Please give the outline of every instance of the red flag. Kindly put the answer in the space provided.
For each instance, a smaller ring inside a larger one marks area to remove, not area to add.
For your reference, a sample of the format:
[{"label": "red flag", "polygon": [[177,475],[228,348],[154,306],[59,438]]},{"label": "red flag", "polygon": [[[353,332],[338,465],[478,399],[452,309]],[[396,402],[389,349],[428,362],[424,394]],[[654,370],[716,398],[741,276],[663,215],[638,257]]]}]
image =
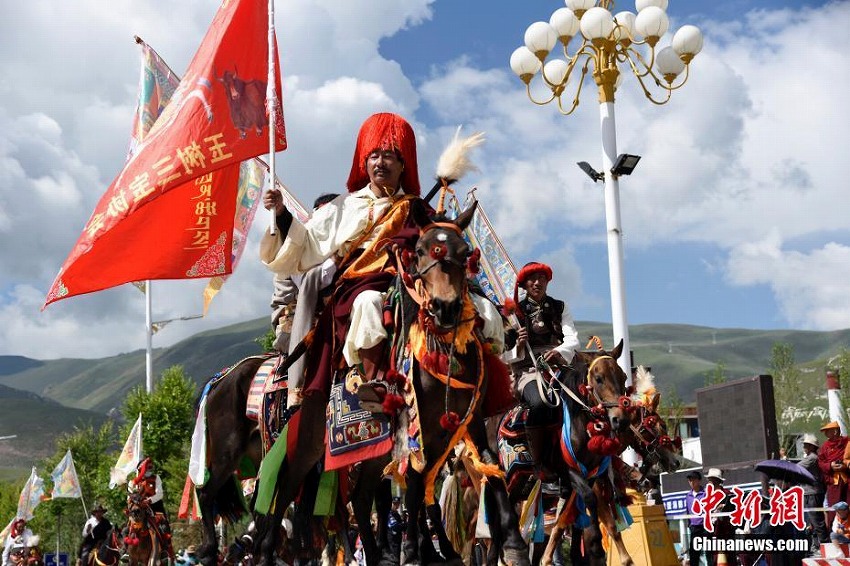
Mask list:
[{"label": "red flag", "polygon": [[[223,3],[197,52],[167,107],[99,202],[47,295],[45,306],[56,300],[142,279],[205,278],[232,272],[231,251],[238,167],[226,167],[268,151],[268,121],[265,105],[268,70],[267,3],[255,0],[238,0]],[[276,150],[283,150],[286,146],[281,107],[277,107]],[[280,93],[279,64],[275,56],[277,89]],[[214,178],[210,172],[222,169]]]}]

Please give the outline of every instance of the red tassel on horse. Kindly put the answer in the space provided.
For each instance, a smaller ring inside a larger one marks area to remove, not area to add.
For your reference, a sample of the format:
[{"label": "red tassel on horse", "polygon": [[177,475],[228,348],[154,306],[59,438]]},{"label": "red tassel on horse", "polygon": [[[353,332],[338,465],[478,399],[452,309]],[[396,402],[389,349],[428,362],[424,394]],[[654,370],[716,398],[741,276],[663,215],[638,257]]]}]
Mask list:
[{"label": "red tassel on horse", "polygon": [[405,405],[405,401],[401,396],[396,394],[388,393],[385,398],[382,405],[384,413],[391,414],[395,414],[396,411]]},{"label": "red tassel on horse", "polygon": [[488,418],[503,413],[516,404],[516,400],[513,394],[509,367],[498,356],[488,353],[484,353],[484,366],[487,379],[487,387],[483,402],[483,417]]},{"label": "red tassel on horse", "polygon": [[517,306],[516,302],[510,298],[506,298],[501,308],[501,314],[506,317],[508,317],[516,312]]},{"label": "red tassel on horse", "polygon": [[443,414],[440,418],[440,423],[441,427],[449,432],[455,432],[459,428],[460,424],[460,418],[458,414],[452,411]]},{"label": "red tassel on horse", "polygon": [[480,258],[481,254],[480,249],[476,248],[470,253],[470,255],[467,260],[467,267],[469,271],[472,275],[476,275],[480,269]]},{"label": "red tassel on horse", "polygon": [[395,386],[401,389],[406,385],[407,381],[405,376],[395,369],[389,369],[385,375],[385,381],[391,386]]}]

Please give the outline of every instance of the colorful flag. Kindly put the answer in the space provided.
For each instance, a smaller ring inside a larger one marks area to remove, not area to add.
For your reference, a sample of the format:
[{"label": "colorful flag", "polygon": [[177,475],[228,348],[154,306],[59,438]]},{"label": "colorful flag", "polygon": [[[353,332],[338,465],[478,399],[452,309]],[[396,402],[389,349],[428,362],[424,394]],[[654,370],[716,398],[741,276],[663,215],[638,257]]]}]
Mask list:
[{"label": "colorful flag", "polygon": [[54,486],[52,492],[52,498],[82,498],[82,492],[70,449],[66,453],[66,454],[53,471],[51,476]]},{"label": "colorful flag", "polygon": [[[268,4],[251,0],[224,1],[188,70],[160,116],[101,199],[46,297],[45,307],[56,300],[143,279],[204,278],[229,274],[232,270],[232,253],[238,167],[227,167],[268,151],[268,126],[265,106],[268,52],[267,32]],[[277,109],[276,150],[286,149],[281,107]]]},{"label": "colorful flag", "polygon": [[[142,72],[140,80],[138,104],[131,135],[130,156],[134,153],[135,149],[142,141],[170,100],[179,83],[179,78],[153,48],[137,37],[136,41],[142,48]],[[259,202],[262,190],[266,183],[268,165],[258,158],[243,162],[240,166],[238,183],[236,193],[236,205],[233,230],[232,247],[232,269],[235,270],[246,245],[248,232]],[[228,277],[223,275],[211,278],[203,293],[204,301],[203,315],[206,315],[211,301],[221,288]],[[303,219],[293,210],[293,215],[306,222],[306,215],[301,204],[283,187],[284,201],[292,211],[291,201],[297,204],[304,215]],[[144,292],[144,282],[135,284]]]},{"label": "colorful flag", "polygon": [[16,517],[25,519],[27,522],[33,518],[34,510],[42,500],[44,493],[43,486],[44,482],[37,474],[35,467],[33,467],[30,475],[20,494],[17,509]]},{"label": "colorful flag", "polygon": [[110,481],[109,488],[112,489],[118,485],[123,485],[127,480],[127,476],[135,471],[142,458],[142,417],[140,413],[138,418],[131,430],[115,466],[110,470]]},{"label": "colorful flag", "polygon": [[[516,269],[479,201],[477,209],[470,224],[463,234],[472,247],[480,249],[481,253],[480,264],[481,268],[474,278],[489,299],[498,304],[503,304],[506,298],[512,298],[517,274]],[[460,211],[460,205],[456,197],[452,194],[447,207],[447,211],[450,216],[456,217]],[[465,207],[471,205],[475,197],[472,190],[467,196]]]}]

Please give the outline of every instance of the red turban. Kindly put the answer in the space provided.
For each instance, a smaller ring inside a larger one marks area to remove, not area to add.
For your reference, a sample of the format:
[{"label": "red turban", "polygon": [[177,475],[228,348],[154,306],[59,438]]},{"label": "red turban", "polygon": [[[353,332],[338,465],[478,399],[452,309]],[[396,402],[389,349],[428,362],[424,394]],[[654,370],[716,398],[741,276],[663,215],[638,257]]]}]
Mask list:
[{"label": "red turban", "polygon": [[548,281],[552,281],[553,273],[551,267],[545,264],[536,262],[531,262],[522,267],[517,276],[516,285],[517,288],[522,287],[529,277],[537,273],[543,273]]},{"label": "red turban", "polygon": [[366,159],[370,153],[376,150],[395,150],[401,157],[405,166],[400,178],[401,186],[406,194],[420,196],[420,189],[417,164],[415,135],[412,128],[408,122],[398,115],[390,113],[379,113],[371,116],[363,123],[359,132],[351,170],[347,184],[348,192],[354,192],[363,188],[369,183],[369,177],[365,165]]},{"label": "red turban", "polygon": [[[543,273],[548,281],[552,281],[553,273],[551,267],[543,263],[535,262],[530,262],[522,267],[517,276],[514,292],[514,299],[515,303],[519,304],[518,294],[518,290],[527,280],[531,275],[538,273]],[[524,317],[521,310],[517,310],[517,315],[521,321]]]}]

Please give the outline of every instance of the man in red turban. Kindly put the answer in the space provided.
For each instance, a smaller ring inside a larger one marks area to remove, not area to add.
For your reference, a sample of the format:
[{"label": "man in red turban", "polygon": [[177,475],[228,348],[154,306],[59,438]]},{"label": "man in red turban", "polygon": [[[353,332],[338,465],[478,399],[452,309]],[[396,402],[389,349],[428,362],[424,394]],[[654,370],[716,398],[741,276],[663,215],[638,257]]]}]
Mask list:
[{"label": "man in red turban", "polygon": [[[548,286],[553,276],[552,268],[543,263],[532,262],[525,265],[518,274],[515,289],[515,302],[518,298],[520,288],[525,291],[525,297],[517,303],[517,316],[521,324],[516,344],[510,361],[516,389],[529,409],[526,424],[526,432],[530,451],[539,475],[551,476],[544,463],[551,457],[553,428],[560,425],[560,409],[551,405],[553,401],[544,399],[549,386],[546,378],[535,365],[534,360],[540,359],[553,366],[566,366],[571,362],[574,354],[579,345],[578,334],[568,307],[564,302],[553,298],[547,294]],[[533,353],[534,361],[528,351]]]},{"label": "man in red turban", "polygon": [[[824,425],[820,430],[828,438],[821,446],[818,452],[818,463],[826,489],[827,506],[832,507],[835,503],[848,500],[848,482],[850,475],[845,458],[845,451],[848,445],[848,437],[841,435],[839,422],[834,421]],[[828,524],[831,524],[835,514],[834,511],[828,511]]]},{"label": "man in red turban", "polygon": [[261,260],[281,278],[305,272],[333,257],[337,264],[337,287],[328,306],[321,315],[315,338],[307,357],[303,394],[329,391],[333,371],[342,356],[348,366],[362,365],[365,380],[373,380],[385,363],[385,344],[387,333],[382,324],[381,312],[383,296],[396,274],[395,265],[378,243],[398,236],[405,231],[415,234],[409,208],[420,192],[417,165],[415,134],[407,121],[395,114],[381,113],[369,117],[360,128],[347,186],[348,194],[341,195],[317,210],[306,224],[300,224],[283,205],[282,195],[274,188],[264,195],[264,207],[275,210],[278,230],[274,236],[267,233],[261,243]]}]

